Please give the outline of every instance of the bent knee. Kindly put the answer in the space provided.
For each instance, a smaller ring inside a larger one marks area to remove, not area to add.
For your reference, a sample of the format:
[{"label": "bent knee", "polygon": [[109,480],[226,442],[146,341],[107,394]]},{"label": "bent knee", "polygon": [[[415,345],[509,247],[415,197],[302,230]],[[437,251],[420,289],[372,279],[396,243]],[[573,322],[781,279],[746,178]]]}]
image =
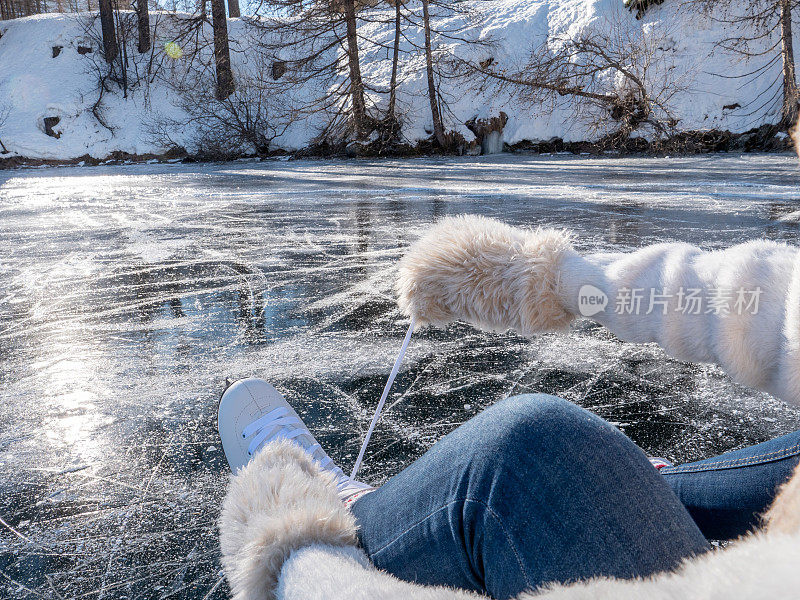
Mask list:
[{"label": "bent knee", "polygon": [[473,461],[482,457],[496,465],[501,462],[513,463],[523,458],[526,462],[539,457],[563,457],[587,450],[594,452],[604,445],[625,435],[607,422],[578,405],[558,397],[545,394],[525,394],[508,398],[488,408],[458,430],[466,452],[472,456]]},{"label": "bent knee", "polygon": [[523,420],[530,418],[538,421],[543,419],[552,420],[570,419],[577,415],[592,415],[587,410],[570,401],[553,395],[542,393],[530,393],[511,396],[490,407],[486,412],[495,411],[502,413],[507,413],[510,418]]},{"label": "bent knee", "polygon": [[602,419],[583,408],[565,399],[547,394],[524,394],[507,398],[488,409],[482,415],[485,421],[484,426],[504,430],[511,438],[516,434],[566,435],[570,431],[581,430],[589,426],[607,425]]}]

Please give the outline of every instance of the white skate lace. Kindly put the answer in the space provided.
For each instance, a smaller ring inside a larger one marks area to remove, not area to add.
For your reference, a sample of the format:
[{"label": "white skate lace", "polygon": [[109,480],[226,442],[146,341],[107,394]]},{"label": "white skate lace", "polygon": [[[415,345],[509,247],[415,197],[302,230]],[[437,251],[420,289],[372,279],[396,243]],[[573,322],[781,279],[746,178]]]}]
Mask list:
[{"label": "white skate lace", "polygon": [[362,463],[365,451],[407,350],[413,330],[414,322],[412,318],[399,354],[391,371],[361,447],[350,477],[347,477],[328,455],[299,418],[295,416],[288,407],[278,407],[260,417],[242,429],[242,439],[251,438],[247,451],[248,456],[252,456],[263,446],[269,442],[281,439],[290,440],[299,445],[325,470],[332,472],[337,477],[337,486],[340,491],[352,485],[369,487],[354,480]]},{"label": "white skate lace", "polygon": [[350,478],[354,481],[362,463],[365,451],[378,420],[393,383],[401,365],[410,341],[411,336],[414,328],[414,319],[412,318],[404,339],[401,349],[397,357],[386,383],[382,394],[359,452],[357,459],[351,472]]},{"label": "white skate lace", "polygon": [[262,446],[271,441],[282,439],[291,440],[302,447],[322,468],[333,472],[338,476],[344,477],[344,473],[334,463],[310,432],[306,428],[302,421],[293,414],[288,407],[279,407],[262,416],[245,427],[242,432],[242,439],[252,438],[248,446],[248,456],[253,456]]}]

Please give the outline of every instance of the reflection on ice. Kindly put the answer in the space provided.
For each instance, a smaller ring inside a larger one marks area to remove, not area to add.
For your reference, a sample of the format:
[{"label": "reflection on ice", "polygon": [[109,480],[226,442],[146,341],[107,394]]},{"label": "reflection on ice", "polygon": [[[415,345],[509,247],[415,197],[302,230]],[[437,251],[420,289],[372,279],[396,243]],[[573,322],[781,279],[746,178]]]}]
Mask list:
[{"label": "reflection on ice", "polygon": [[[572,228],[582,249],[618,249],[664,240],[684,240],[711,248],[758,236],[796,242],[800,189],[793,159],[775,155],[618,160],[503,156],[468,159],[325,162],[305,161],[195,166],[167,165],[6,172],[0,180],[0,379],[2,386],[0,450],[0,597],[119,597],[223,598],[214,525],[225,480],[224,460],[215,433],[216,402],[225,379],[254,375],[269,379],[289,398],[336,460],[350,467],[407,325],[394,309],[393,266],[405,246],[431,221],[448,213],[482,213],[518,224],[547,224]],[[525,340],[511,334],[482,334],[460,324],[416,335],[365,459],[362,475],[379,484],[465,420],[506,395],[538,391],[560,394],[613,421],[648,451],[677,460],[695,459],[800,428],[800,411],[730,382],[717,368],[669,361],[655,346],[623,344],[598,327],[582,321],[568,333]]]}]

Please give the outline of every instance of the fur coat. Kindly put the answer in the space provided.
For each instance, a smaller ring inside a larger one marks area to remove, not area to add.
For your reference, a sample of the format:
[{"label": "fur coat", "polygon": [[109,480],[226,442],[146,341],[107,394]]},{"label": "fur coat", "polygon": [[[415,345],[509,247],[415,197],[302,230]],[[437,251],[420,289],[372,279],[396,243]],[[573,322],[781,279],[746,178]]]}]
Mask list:
[{"label": "fur coat", "polygon": [[[771,241],[748,242],[723,251],[707,252],[686,244],[658,244],[630,253],[580,255],[573,248],[569,234],[556,230],[523,231],[480,216],[443,219],[402,258],[397,288],[400,308],[420,326],[462,320],[488,330],[514,329],[525,335],[563,328],[580,315],[601,323],[623,340],[656,343],[681,360],[718,363],[737,381],[767,391],[791,403],[800,404],[800,261],[797,249]],[[272,442],[231,480],[219,525],[224,569],[236,600],[475,600],[483,597],[458,590],[409,584],[373,567],[356,544],[355,520],[338,496],[330,474],[321,471],[303,450],[287,442]],[[764,517],[764,527],[724,548],[686,561],[678,570],[641,580],[598,579],[521,594],[518,600],[638,599],[667,600],[800,598],[800,465]]]}]

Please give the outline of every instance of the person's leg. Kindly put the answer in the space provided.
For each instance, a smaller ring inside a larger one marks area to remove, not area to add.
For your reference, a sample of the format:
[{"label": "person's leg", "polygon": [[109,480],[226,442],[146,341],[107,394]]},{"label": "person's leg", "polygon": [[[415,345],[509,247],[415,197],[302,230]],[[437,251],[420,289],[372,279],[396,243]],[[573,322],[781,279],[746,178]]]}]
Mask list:
[{"label": "person's leg", "polygon": [[759,524],[760,517],[771,504],[780,485],[789,479],[800,458],[800,431],[756,445],[700,461],[676,466],[663,467],[660,471],[707,538],[719,540],[732,539],[745,533]]},{"label": "person's leg", "polygon": [[677,497],[638,447],[614,427],[584,409],[559,398],[543,395],[516,396],[494,405],[438,442],[428,453],[376,491],[363,496],[351,506],[360,527],[360,543],[375,565],[403,579],[426,584],[442,584],[486,593],[503,600],[550,582],[565,582],[603,575],[627,578],[675,568],[683,558],[708,550],[707,542]]}]

